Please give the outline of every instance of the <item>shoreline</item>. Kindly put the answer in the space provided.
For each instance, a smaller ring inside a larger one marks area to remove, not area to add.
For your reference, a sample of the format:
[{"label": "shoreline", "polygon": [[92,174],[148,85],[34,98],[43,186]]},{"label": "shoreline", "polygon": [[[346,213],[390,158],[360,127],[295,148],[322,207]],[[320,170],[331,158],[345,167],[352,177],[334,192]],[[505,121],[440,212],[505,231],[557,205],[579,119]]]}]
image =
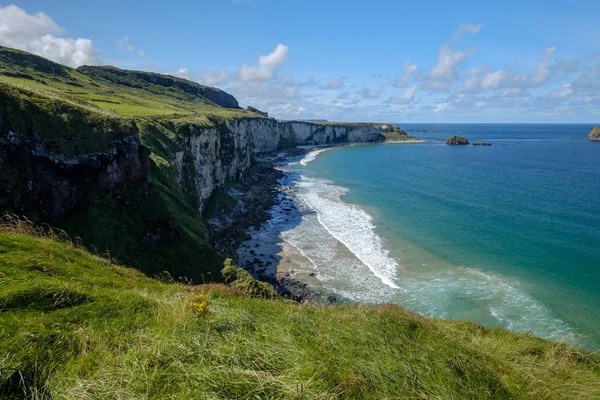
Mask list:
[{"label": "shoreline", "polygon": [[[228,195],[236,202],[232,210],[215,212],[208,220],[209,234],[209,241],[223,256],[233,259],[236,264],[250,273],[257,279],[272,284],[283,297],[307,304],[331,305],[338,302],[337,297],[333,292],[325,293],[309,288],[310,280],[316,279],[316,272],[293,267],[301,264],[300,260],[307,260],[314,264],[306,255],[286,253],[283,248],[264,251],[265,244],[258,241],[252,244],[253,248],[246,248],[254,259],[247,265],[241,265],[239,261],[239,251],[247,240],[266,223],[275,218],[270,212],[277,204],[282,213],[277,217],[289,219],[293,213],[298,211],[286,194],[285,179],[287,174],[279,167],[289,162],[297,162],[310,153],[319,153],[330,149],[357,146],[401,144],[417,144],[428,143],[424,140],[416,138],[407,140],[387,140],[378,142],[312,146],[299,146],[287,151],[258,158],[256,163],[243,180],[228,189]],[[295,278],[301,276],[302,280]]]}]

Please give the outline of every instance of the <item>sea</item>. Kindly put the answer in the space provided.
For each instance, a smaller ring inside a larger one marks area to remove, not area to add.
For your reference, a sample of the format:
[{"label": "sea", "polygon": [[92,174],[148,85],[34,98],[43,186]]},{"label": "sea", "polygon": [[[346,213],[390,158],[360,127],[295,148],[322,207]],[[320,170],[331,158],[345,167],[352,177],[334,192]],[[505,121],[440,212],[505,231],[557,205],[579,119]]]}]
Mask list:
[{"label": "sea", "polygon": [[[272,219],[251,233],[251,239],[240,248],[240,261],[249,264],[258,256],[267,261],[264,269],[275,268],[307,283],[312,290],[333,294],[339,302],[374,304],[394,303],[421,314],[446,319],[472,320],[489,327],[500,327],[549,339],[574,343],[595,351],[600,349],[600,143],[583,140],[594,126],[589,124],[403,124],[399,127],[422,139],[425,143],[364,145],[314,150],[300,157],[286,159],[277,167],[284,171],[278,203],[270,210]],[[471,142],[481,140],[493,146],[449,146],[444,143],[452,135],[464,136]]]}]

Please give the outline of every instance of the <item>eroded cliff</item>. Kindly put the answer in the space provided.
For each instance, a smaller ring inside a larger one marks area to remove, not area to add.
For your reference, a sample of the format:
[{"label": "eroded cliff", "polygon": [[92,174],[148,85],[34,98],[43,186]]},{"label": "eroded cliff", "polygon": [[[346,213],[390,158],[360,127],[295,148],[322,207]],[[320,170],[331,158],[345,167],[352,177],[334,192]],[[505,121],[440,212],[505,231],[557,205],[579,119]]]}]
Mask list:
[{"label": "eroded cliff", "polygon": [[22,215],[39,222],[49,222],[80,238],[87,247],[110,251],[111,255],[152,275],[167,273],[174,278],[190,278],[196,282],[219,279],[223,258],[209,243],[206,223],[207,203],[230,202],[225,189],[229,184],[243,180],[257,159],[299,145],[319,145],[383,141],[382,131],[390,130],[390,125],[317,123],[297,121],[279,121],[254,111],[240,109],[236,99],[223,91],[173,77],[137,71],[126,71],[110,67],[83,67],[76,70],[24,52],[0,47],[0,211]]}]

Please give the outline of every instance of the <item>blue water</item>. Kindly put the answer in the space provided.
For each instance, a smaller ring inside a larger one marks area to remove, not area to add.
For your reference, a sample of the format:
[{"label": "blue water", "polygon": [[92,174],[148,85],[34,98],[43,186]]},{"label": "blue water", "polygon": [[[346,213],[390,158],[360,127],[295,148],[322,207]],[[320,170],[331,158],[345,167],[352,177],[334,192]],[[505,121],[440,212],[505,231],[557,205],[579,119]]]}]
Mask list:
[{"label": "blue water", "polygon": [[[592,130],[592,125],[500,124],[399,124],[403,128],[439,132],[411,133],[426,140],[423,144],[382,144],[328,149],[282,165],[287,177],[282,180],[282,203],[271,210],[273,218],[252,235],[252,240],[241,249],[240,260],[250,263],[256,256],[252,250],[260,243],[260,253],[278,254],[278,267],[307,282],[313,289],[336,293],[342,301],[366,303],[396,303],[422,314],[443,318],[472,320],[493,327],[501,327],[546,338],[580,344],[595,351],[600,348],[600,143],[581,140]],[[482,140],[493,144],[489,147],[445,145],[445,139],[454,134],[464,136],[471,142]]]}]

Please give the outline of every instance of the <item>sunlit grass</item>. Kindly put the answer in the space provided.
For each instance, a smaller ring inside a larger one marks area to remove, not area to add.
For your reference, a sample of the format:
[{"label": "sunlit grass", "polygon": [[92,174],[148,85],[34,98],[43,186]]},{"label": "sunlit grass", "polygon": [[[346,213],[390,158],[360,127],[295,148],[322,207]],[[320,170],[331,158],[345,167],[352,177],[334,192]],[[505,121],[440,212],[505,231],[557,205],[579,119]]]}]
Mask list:
[{"label": "sunlit grass", "polygon": [[487,399],[591,399],[600,397],[600,358],[577,348],[503,330],[485,328],[470,322],[445,321],[425,318],[393,305],[376,307],[362,306],[315,307],[249,296],[254,291],[245,286],[167,284],[146,277],[136,271],[114,265],[109,259],[93,255],[67,241],[47,238],[43,233],[4,228],[0,233],[0,395],[21,398],[108,399],[187,398],[218,399]]}]

